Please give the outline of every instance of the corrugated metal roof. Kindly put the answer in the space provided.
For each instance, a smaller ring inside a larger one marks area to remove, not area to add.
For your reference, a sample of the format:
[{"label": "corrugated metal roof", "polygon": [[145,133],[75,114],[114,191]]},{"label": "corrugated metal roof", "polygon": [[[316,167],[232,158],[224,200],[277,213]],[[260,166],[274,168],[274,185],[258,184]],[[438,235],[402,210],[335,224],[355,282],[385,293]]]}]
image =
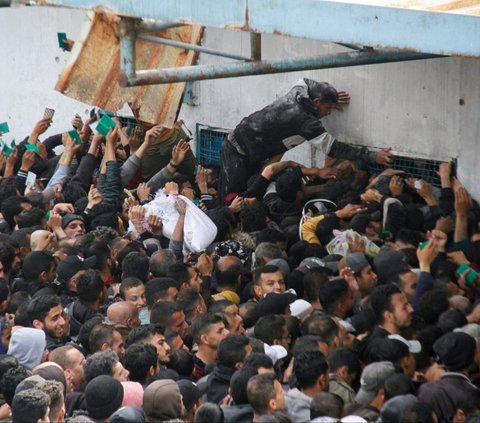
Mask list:
[{"label": "corrugated metal roof", "polygon": [[[110,111],[120,110],[125,103],[130,103],[132,109],[138,109],[138,118],[143,121],[171,128],[177,117],[186,83],[145,86],[132,88],[121,88],[118,83],[120,72],[119,17],[102,12],[89,12],[79,38],[75,43],[69,60],[56,85],[55,89],[70,97],[91,105]],[[141,41],[136,42],[136,69],[162,68],[192,65],[195,61],[197,56],[195,52]],[[151,34],[198,45],[202,36],[202,27],[194,25],[173,28]]]}]

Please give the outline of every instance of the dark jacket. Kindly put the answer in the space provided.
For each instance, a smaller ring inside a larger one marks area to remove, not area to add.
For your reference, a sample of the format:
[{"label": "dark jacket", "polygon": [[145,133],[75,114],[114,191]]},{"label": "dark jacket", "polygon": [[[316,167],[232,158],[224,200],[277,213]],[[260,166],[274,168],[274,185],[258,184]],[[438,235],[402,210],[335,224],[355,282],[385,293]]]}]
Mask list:
[{"label": "dark jacket", "polygon": [[469,378],[461,373],[453,372],[446,372],[439,381],[428,382],[420,386],[418,394],[419,401],[425,402],[431,406],[437,414],[439,421],[444,422],[451,422],[456,411],[456,406],[459,401],[464,398],[467,392],[479,391],[477,387],[471,383]]},{"label": "dark jacket", "polygon": [[[233,136],[251,162],[260,163],[266,159],[285,152],[287,148],[282,142],[287,138],[299,135],[305,139],[310,140],[324,133],[325,129],[321,122],[319,113],[310,97],[309,89],[318,82],[305,78],[292,88],[288,93],[262,109],[244,118],[236,127],[233,132]],[[345,159],[371,161],[372,157],[366,148],[357,148],[335,140],[328,153],[333,157],[340,157]]]},{"label": "dark jacket", "polygon": [[207,391],[206,393],[208,402],[219,403],[223,400],[228,393],[228,389],[230,385],[230,380],[233,374],[237,370],[225,366],[218,363],[211,374],[208,378],[207,385]]},{"label": "dark jacket", "polygon": [[254,414],[253,409],[250,404],[242,404],[229,406],[223,408],[224,415],[224,419],[225,423],[243,423],[252,422]]}]

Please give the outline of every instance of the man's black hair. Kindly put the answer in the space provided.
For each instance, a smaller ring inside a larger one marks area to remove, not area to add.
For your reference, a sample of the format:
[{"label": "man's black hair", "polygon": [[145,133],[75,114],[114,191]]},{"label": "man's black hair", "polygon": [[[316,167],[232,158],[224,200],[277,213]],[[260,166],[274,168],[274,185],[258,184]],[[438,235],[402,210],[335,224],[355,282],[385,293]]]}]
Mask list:
[{"label": "man's black hair", "polygon": [[361,370],[361,364],[358,355],[353,351],[349,349],[345,348],[336,348],[328,355],[327,360],[331,372],[333,373],[337,371],[340,367],[346,366],[349,374],[355,373],[359,374]]},{"label": "man's black hair", "polygon": [[245,207],[240,212],[239,216],[241,225],[244,232],[253,232],[262,230],[267,227],[267,215],[265,210],[262,204],[258,203],[253,205]]},{"label": "man's black hair", "polygon": [[148,309],[151,310],[158,301],[167,299],[168,292],[169,288],[174,287],[178,289],[179,285],[177,281],[171,278],[165,277],[161,277],[159,278],[155,278],[148,281],[145,286],[145,296],[147,304]]},{"label": "man's black hair", "polygon": [[415,387],[410,377],[402,373],[394,373],[387,378],[384,383],[385,397],[385,402],[389,399],[400,395],[415,394]]},{"label": "man's black hair", "polygon": [[262,274],[267,274],[274,273],[280,271],[280,269],[276,266],[267,264],[267,265],[260,267],[255,270],[254,277],[254,282],[255,284],[259,284],[261,277]]},{"label": "man's black hair", "polygon": [[305,78],[305,83],[307,84],[309,97],[313,100],[318,98],[322,103],[335,104],[338,102],[338,93],[336,89],[330,84],[326,82],[319,82],[309,79]]},{"label": "man's black hair", "polygon": [[321,338],[319,336],[311,335],[304,335],[299,338],[295,344],[293,351],[293,356],[300,356],[306,352],[313,351],[319,351],[319,342],[321,342]]},{"label": "man's black hair", "polygon": [[245,366],[235,371],[230,380],[230,387],[232,394],[232,398],[235,404],[235,405],[248,404],[248,397],[247,388],[249,380],[253,377],[257,375],[257,370],[253,367],[249,366]]},{"label": "man's black hair", "polygon": [[243,274],[243,267],[242,262],[239,260],[224,268],[223,269],[216,266],[215,271],[215,276],[217,283],[219,287],[227,287],[236,286],[238,282],[238,277]]},{"label": "man's black hair", "polygon": [[331,344],[335,336],[339,336],[339,328],[333,318],[327,315],[315,315],[311,316],[304,321],[302,325],[302,334],[307,335],[305,334],[317,336],[321,341],[326,343],[329,345]]},{"label": "man's black hair", "polygon": [[280,315],[269,315],[260,318],[255,325],[254,329],[254,333],[255,337],[268,344],[273,346],[274,340],[278,340],[282,338],[283,334],[283,328],[287,325],[284,317]]},{"label": "man's black hair", "polygon": [[30,249],[30,235],[36,230],[41,228],[33,227],[31,228],[25,228],[19,229],[14,231],[11,235],[12,240],[17,243],[20,247],[22,247]]},{"label": "man's black hair", "polygon": [[310,405],[310,419],[315,419],[318,417],[325,416],[340,419],[343,414],[344,401],[341,397],[333,393],[327,392],[319,392],[315,394]]},{"label": "man's black hair", "polygon": [[160,324],[161,326],[168,327],[171,321],[172,315],[183,310],[178,303],[170,301],[159,301],[152,306],[150,317],[150,322],[156,324]]},{"label": "man's black hair", "polygon": [[0,210],[2,204],[4,200],[8,199],[8,198],[17,196],[16,180],[16,176],[8,176],[10,177],[3,178],[0,182]]},{"label": "man's black hair", "polygon": [[211,302],[208,307],[208,311],[212,313],[226,312],[224,311],[230,306],[236,304],[231,301],[226,299],[224,300],[219,300]]},{"label": "man's black hair", "polygon": [[190,332],[195,342],[199,345],[201,344],[201,336],[208,332],[213,324],[223,323],[223,319],[221,315],[216,313],[208,312],[198,316],[192,323],[190,328]]},{"label": "man's black hair", "polygon": [[89,349],[91,353],[94,353],[100,351],[103,344],[106,343],[111,346],[113,342],[113,337],[115,329],[113,325],[103,322],[94,326],[90,332],[89,341]]},{"label": "man's black hair", "polygon": [[327,283],[322,285],[319,292],[319,296],[320,302],[325,310],[330,313],[334,312],[337,305],[343,301],[348,293],[349,289],[349,285],[344,279],[340,278],[335,278]]},{"label": "man's black hair", "polygon": [[188,283],[190,279],[190,275],[188,270],[188,266],[182,263],[177,263],[170,266],[167,272],[166,277],[173,279],[177,282],[177,286],[181,286],[181,284],[185,283],[189,284]]},{"label": "man's black hair", "polygon": [[[133,252],[142,253],[146,256],[146,250],[143,244],[137,240],[130,242],[125,246],[124,246],[118,254],[116,258],[118,262],[119,266],[122,266],[123,261],[127,255]],[[118,237],[109,242],[109,246],[113,249],[115,248],[115,244],[123,238]]]},{"label": "man's black hair", "polygon": [[28,303],[31,299],[31,298],[30,294],[26,291],[18,291],[12,293],[10,299],[6,312],[10,314],[15,314],[20,305],[24,303]]},{"label": "man's black hair", "polygon": [[34,320],[44,322],[45,318],[50,310],[57,306],[62,305],[59,297],[55,295],[47,295],[43,296],[37,297],[30,301],[27,310],[28,316],[32,324]]},{"label": "man's black hair", "polygon": [[129,377],[130,381],[138,382],[144,385],[148,382],[148,373],[151,368],[157,369],[158,359],[157,351],[155,347],[149,344],[133,344],[127,348],[122,360],[124,367],[130,372]]},{"label": "man's black hair", "polygon": [[428,324],[436,324],[439,317],[442,313],[446,311],[450,308],[450,304],[448,298],[448,293],[446,289],[442,288],[436,288],[438,289],[433,289],[426,292],[420,297],[416,310],[417,314]]},{"label": "man's black hair", "polygon": [[153,254],[150,258],[150,271],[154,277],[165,277],[170,266],[178,262],[173,251],[167,249],[165,250],[160,250]]},{"label": "man's black hair", "polygon": [[106,265],[106,261],[111,257],[111,252],[109,247],[107,243],[103,241],[93,241],[84,246],[84,259],[92,256],[96,256],[96,262],[95,269],[102,271]]},{"label": "man's black hair", "polygon": [[64,185],[62,191],[63,196],[66,203],[74,204],[76,201],[83,197],[87,197],[87,192],[82,187],[80,184],[72,182],[69,183],[65,184]]},{"label": "man's black hair", "polygon": [[433,418],[434,411],[432,407],[428,404],[424,402],[418,402],[405,409],[402,413],[399,421],[403,423],[434,423],[439,420]]},{"label": "man's black hair", "polygon": [[26,282],[39,282],[39,277],[42,272],[47,272],[51,270],[51,266],[55,264],[55,259],[51,253],[46,251],[32,251],[26,255],[22,267],[22,271]]},{"label": "man's black hair", "polygon": [[194,359],[192,354],[182,349],[172,351],[170,355],[170,360],[167,366],[174,370],[178,373],[180,377],[190,378],[193,372],[194,368]]},{"label": "man's black hair", "polygon": [[240,305],[239,310],[243,311],[243,319],[244,326],[247,330],[255,325],[259,318],[258,306],[258,302],[254,301],[248,301]]},{"label": "man's black hair", "polygon": [[303,280],[304,289],[306,300],[311,303],[319,300],[319,292],[322,286],[329,281],[329,275],[332,273],[325,267],[318,267],[316,268],[312,268],[306,271],[304,275]]},{"label": "man's black hair", "polygon": [[218,349],[218,363],[229,368],[233,369],[237,363],[243,363],[246,356],[246,352],[245,347],[250,343],[249,338],[243,335],[238,335],[234,336],[230,336],[223,339],[220,343]]},{"label": "man's black hair", "polygon": [[143,253],[139,252],[131,252],[124,258],[121,265],[122,273],[122,278],[135,277],[139,279],[144,282],[146,282],[148,278],[149,270],[149,259],[147,255]]},{"label": "man's black hair", "polygon": [[2,242],[0,242],[0,262],[2,263],[5,272],[10,272],[16,255],[15,250],[10,243]]},{"label": "man's black hair", "polygon": [[15,391],[19,383],[28,377],[32,375],[31,371],[25,367],[21,365],[10,368],[5,372],[0,380],[0,390],[4,397],[6,403],[10,406],[12,405],[12,402],[15,395]]},{"label": "man's black hair", "polygon": [[255,412],[261,415],[267,413],[269,401],[276,397],[276,393],[274,385],[275,381],[275,375],[268,373],[253,376],[249,381],[247,387],[248,401]]},{"label": "man's black hair", "polygon": [[23,228],[29,228],[35,226],[41,226],[42,222],[45,218],[45,211],[37,207],[33,207],[29,209],[23,210],[17,215],[17,220],[16,220],[18,228],[22,229]]},{"label": "man's black hair", "polygon": [[295,168],[287,168],[278,175],[276,181],[276,187],[277,193],[281,200],[285,202],[291,203],[295,202],[297,195],[298,191],[300,191],[302,186],[302,172]]},{"label": "man's black hair", "polygon": [[191,322],[195,314],[195,310],[200,304],[202,299],[201,295],[192,288],[187,288],[181,290],[178,295],[177,300],[184,312],[187,321]]},{"label": "man's black hair", "polygon": [[159,334],[164,335],[165,329],[163,326],[154,324],[146,324],[132,329],[127,336],[125,340],[125,349],[132,345],[138,343],[145,343],[149,341],[155,334]]},{"label": "man's black hair", "polygon": [[2,214],[4,219],[12,230],[16,224],[14,217],[21,213],[23,209],[21,205],[25,203],[31,204],[27,197],[23,196],[12,196],[7,198],[2,201],[2,205],[0,210]]},{"label": "man's black hair", "polygon": [[213,242],[221,242],[225,240],[227,236],[233,229],[236,225],[235,217],[231,211],[226,207],[221,207],[223,208],[218,208],[207,210],[206,214],[213,221],[217,228],[217,235]]},{"label": "man's black hair", "polygon": [[99,299],[104,289],[104,283],[99,273],[93,269],[89,269],[83,273],[78,276],[77,281],[77,293],[79,300],[85,304],[90,304],[94,303],[98,299]]},{"label": "man's black hair", "polygon": [[91,318],[81,325],[77,338],[77,343],[81,345],[88,353],[91,353],[89,340],[91,332],[95,326],[103,322],[103,316],[99,314]]},{"label": "man's black hair", "polygon": [[133,277],[128,277],[123,279],[120,285],[120,296],[124,301],[126,292],[128,289],[140,286],[145,284],[139,278],[135,277],[131,276]]},{"label": "man's black hair", "polygon": [[260,244],[262,242],[270,242],[274,243],[281,242],[286,242],[287,238],[283,232],[276,229],[270,228],[266,228],[262,230],[256,235],[255,241],[256,239],[256,245]]},{"label": "man's black hair", "polygon": [[296,357],[294,365],[294,374],[295,374],[300,388],[305,389],[313,387],[317,382],[318,378],[322,375],[328,374],[328,364],[324,355],[319,351],[310,351],[297,356]]},{"label": "man's black hair", "polygon": [[84,372],[85,384],[89,382],[93,379],[98,376],[103,375],[113,376],[114,368],[115,364],[119,361],[117,354],[111,350],[97,352],[88,357],[84,364]]},{"label": "man's black hair", "polygon": [[274,365],[272,359],[267,355],[263,353],[253,352],[245,359],[244,363],[244,367],[252,367],[256,372],[260,368],[273,369]]},{"label": "man's black hair", "polygon": [[0,354],[0,380],[6,372],[8,370],[11,368],[17,368],[19,365],[18,359],[15,357],[11,355],[6,354],[2,354],[1,356]]},{"label": "man's black hair", "polygon": [[375,287],[370,296],[370,301],[371,307],[374,312],[377,323],[382,324],[384,319],[383,315],[385,311],[393,312],[392,296],[396,294],[400,294],[401,292],[400,288],[396,285],[392,284],[387,284]]},{"label": "man's black hair", "polygon": [[40,390],[38,389],[32,388],[30,389],[24,390],[16,394],[13,400],[11,408],[12,410],[12,423],[36,422],[41,419],[46,415],[50,405],[50,399],[48,395]]},{"label": "man's black hair", "polygon": [[6,301],[9,296],[10,292],[9,286],[7,282],[4,278],[0,278],[0,303]]}]

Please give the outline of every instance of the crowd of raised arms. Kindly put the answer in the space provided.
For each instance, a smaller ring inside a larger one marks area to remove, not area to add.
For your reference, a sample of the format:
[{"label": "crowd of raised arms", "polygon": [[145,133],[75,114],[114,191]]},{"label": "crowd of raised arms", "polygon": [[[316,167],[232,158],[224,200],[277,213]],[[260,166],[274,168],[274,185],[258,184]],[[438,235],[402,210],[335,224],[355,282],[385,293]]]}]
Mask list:
[{"label": "crowd of raised arms", "polygon": [[[395,158],[389,149],[375,151],[338,141],[322,127],[321,118],[350,101],[347,92],[337,92],[330,84],[304,79],[272,104],[242,119],[223,142],[220,166],[199,164],[190,147],[188,132],[180,121],[171,128],[113,118],[113,124],[102,129],[97,114],[64,122],[65,133],[49,134],[53,113],[46,113],[20,143],[9,144],[5,133],[0,166],[0,421],[19,423],[56,422],[207,422],[291,422],[480,423],[480,251],[479,206],[455,175],[452,163],[440,163],[433,183],[392,168]],[[315,168],[280,160],[292,135],[300,135],[326,155],[324,168]],[[373,162],[385,170],[374,175],[366,171]]]}]

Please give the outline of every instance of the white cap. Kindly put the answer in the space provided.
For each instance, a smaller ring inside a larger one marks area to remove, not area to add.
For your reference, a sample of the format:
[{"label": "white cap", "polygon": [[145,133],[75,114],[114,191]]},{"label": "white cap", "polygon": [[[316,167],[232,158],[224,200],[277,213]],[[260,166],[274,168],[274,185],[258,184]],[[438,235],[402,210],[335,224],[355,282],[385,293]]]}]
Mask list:
[{"label": "white cap", "polygon": [[310,303],[302,299],[298,299],[289,305],[291,313],[292,316],[299,317],[308,312],[310,313],[314,310],[313,309]]},{"label": "white cap", "polygon": [[403,343],[408,346],[410,354],[411,353],[418,353],[422,350],[421,344],[419,341],[415,340],[408,340],[397,334],[393,334],[388,336],[389,339],[394,339],[399,341]]},{"label": "white cap", "polygon": [[270,357],[274,365],[279,360],[286,357],[288,353],[286,349],[283,346],[279,345],[275,345],[271,346],[265,343],[264,346],[264,350],[266,355]]}]

